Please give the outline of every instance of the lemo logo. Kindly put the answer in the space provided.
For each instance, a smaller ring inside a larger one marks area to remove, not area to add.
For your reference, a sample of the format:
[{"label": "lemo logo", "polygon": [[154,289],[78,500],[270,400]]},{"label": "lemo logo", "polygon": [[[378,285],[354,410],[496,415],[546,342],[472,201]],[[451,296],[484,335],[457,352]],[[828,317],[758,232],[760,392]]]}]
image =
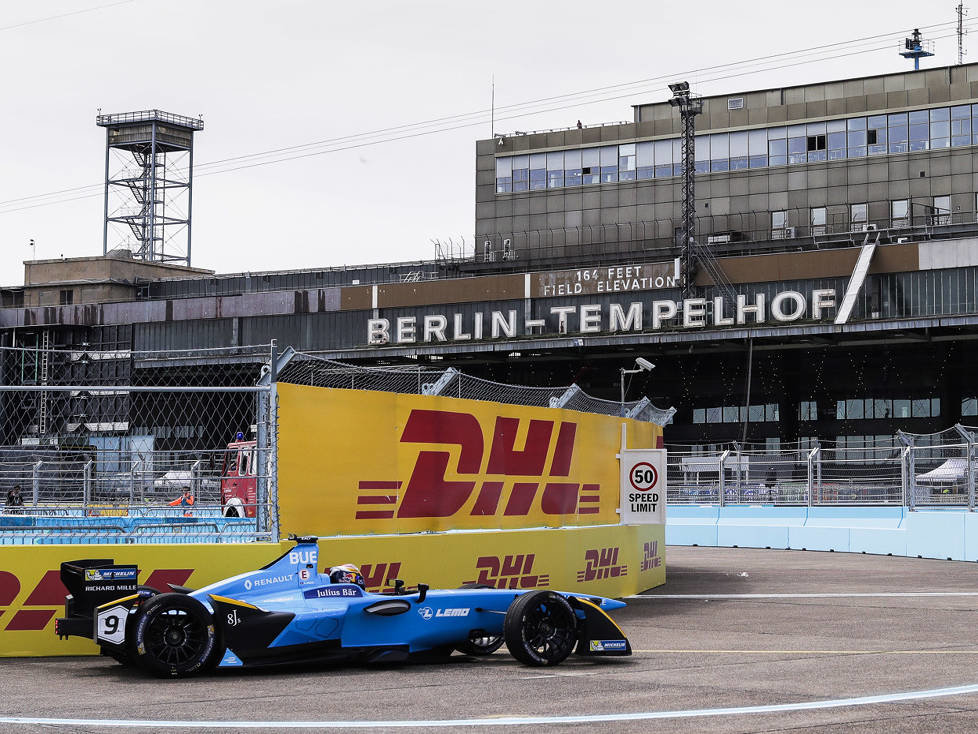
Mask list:
[{"label": "lemo logo", "polygon": [[[486,461],[486,448],[482,426],[477,418],[469,413],[417,409],[412,411],[401,435],[401,443],[440,444],[460,447],[453,467],[451,450],[420,449],[403,493],[399,493],[402,481],[360,481],[356,519],[417,518],[446,517],[456,515],[479,488],[469,514],[473,516],[515,516],[526,516],[539,496],[539,508],[547,515],[590,514],[599,512],[599,484],[561,481],[569,476],[574,454],[577,424],[569,421],[531,420],[499,416],[495,418]],[[525,440],[523,449],[515,448],[521,427],[525,427]],[[476,479],[448,479],[448,475],[486,477],[480,482]]]}]

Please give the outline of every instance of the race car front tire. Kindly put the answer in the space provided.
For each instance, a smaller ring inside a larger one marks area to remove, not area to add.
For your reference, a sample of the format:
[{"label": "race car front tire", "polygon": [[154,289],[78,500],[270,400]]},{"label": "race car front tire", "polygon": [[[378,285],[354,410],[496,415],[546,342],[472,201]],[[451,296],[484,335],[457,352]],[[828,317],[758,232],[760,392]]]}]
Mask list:
[{"label": "race car front tire", "polygon": [[504,637],[510,653],[519,661],[531,666],[547,666],[559,664],[571,654],[577,641],[577,620],[575,612],[564,597],[552,591],[534,590],[520,596],[509,605],[504,622]]},{"label": "race car front tire", "polygon": [[137,615],[130,644],[130,654],[140,666],[159,676],[182,677],[197,674],[207,669],[216,662],[220,647],[215,626],[208,610],[197,600],[184,594],[167,593],[154,596],[142,605]]}]

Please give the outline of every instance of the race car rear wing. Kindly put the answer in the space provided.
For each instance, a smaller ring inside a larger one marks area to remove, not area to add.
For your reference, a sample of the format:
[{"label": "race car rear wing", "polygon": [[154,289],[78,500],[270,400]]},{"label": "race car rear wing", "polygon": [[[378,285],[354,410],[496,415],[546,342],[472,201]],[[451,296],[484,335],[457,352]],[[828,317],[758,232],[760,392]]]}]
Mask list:
[{"label": "race car rear wing", "polygon": [[94,639],[94,610],[99,606],[118,598],[138,592],[138,568],[134,565],[115,565],[113,559],[86,559],[61,563],[60,575],[62,583],[70,593],[66,596],[65,617],[56,619],[55,632],[62,638],[72,635]]}]

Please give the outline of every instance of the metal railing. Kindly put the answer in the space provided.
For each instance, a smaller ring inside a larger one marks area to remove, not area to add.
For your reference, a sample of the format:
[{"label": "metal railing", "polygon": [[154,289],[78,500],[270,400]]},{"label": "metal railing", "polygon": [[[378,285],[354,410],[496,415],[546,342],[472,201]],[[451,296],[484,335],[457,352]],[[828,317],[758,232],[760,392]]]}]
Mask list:
[{"label": "metal railing", "polygon": [[900,432],[889,442],[858,447],[836,445],[830,442],[795,444],[773,450],[754,445],[734,443],[718,446],[668,446],[668,500],[670,504],[707,504],[711,505],[756,504],[816,506],[862,505],[905,506],[912,510],[923,507],[947,506],[975,508],[975,485],[978,474],[978,427],[958,425],[934,434],[913,434]]}]

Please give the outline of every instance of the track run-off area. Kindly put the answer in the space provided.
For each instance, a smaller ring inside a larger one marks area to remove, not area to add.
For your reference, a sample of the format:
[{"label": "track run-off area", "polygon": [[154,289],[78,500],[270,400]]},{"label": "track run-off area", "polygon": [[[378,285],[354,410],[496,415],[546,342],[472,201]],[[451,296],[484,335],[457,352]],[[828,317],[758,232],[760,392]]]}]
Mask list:
[{"label": "track run-off area", "polygon": [[514,661],[504,649],[485,659],[454,656],[446,663],[369,667],[303,667],[253,673],[219,673],[189,680],[161,680],[145,676],[100,657],[0,659],[0,731],[23,732],[128,730],[269,731],[332,729],[425,729],[580,731],[595,723],[627,731],[686,732],[974,732],[978,728],[978,566],[973,563],[834,553],[723,548],[669,547],[667,585],[628,599],[629,606],[614,615],[633,643],[633,657],[593,661],[572,658],[556,668],[529,668]]}]

